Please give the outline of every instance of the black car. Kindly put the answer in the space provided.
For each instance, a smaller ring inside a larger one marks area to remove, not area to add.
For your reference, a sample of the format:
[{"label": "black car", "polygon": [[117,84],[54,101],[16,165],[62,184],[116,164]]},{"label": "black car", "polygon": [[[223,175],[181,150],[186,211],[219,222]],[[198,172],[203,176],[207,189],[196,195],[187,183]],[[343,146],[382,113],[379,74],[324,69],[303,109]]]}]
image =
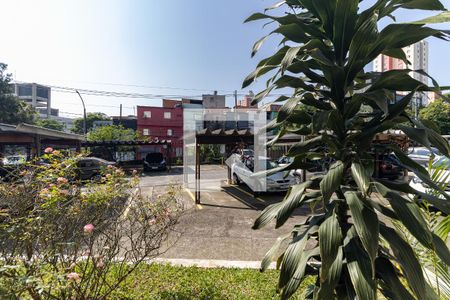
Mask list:
[{"label": "black car", "polygon": [[148,153],[144,160],[144,171],[157,170],[166,170],[167,168],[167,164],[165,159],[162,153],[157,152],[155,153]]},{"label": "black car", "polygon": [[114,166],[115,162],[108,161],[100,158],[94,157],[85,157],[87,158],[82,158],[77,161],[77,165],[78,175],[79,179],[84,180],[95,179],[99,177],[101,177],[101,173],[102,169],[108,167],[108,165]]}]

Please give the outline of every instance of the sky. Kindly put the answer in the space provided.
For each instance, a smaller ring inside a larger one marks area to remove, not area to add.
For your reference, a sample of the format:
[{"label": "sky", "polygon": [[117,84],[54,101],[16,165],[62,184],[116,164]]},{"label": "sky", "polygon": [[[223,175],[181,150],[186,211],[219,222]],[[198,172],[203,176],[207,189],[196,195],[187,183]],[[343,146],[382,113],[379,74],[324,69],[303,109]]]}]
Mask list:
[{"label": "sky", "polygon": [[[135,105],[161,106],[161,96],[174,97],[197,97],[216,90],[227,95],[227,105],[232,106],[234,101],[231,95],[235,89],[240,95],[252,90],[258,93],[264,86],[264,80],[259,81],[245,90],[240,90],[243,80],[255,67],[259,60],[273,54],[277,48],[279,39],[275,38],[267,42],[253,60],[250,56],[253,43],[270,31],[270,26],[263,28],[263,22],[243,23],[246,17],[271,5],[275,0],[174,0],[168,1],[138,0],[5,0],[0,2],[2,28],[0,38],[0,62],[8,63],[8,69],[16,81],[33,82],[53,86],[131,93],[151,94],[148,99],[140,99],[83,95],[88,112],[103,112],[109,115],[119,115],[119,104],[123,104],[123,115],[134,114]],[[429,40],[429,71],[441,85],[450,85],[450,78],[447,74],[450,69],[450,44],[433,38]],[[82,113],[81,102],[76,94],[58,92],[54,89],[52,93],[52,107],[61,109],[62,115],[77,117]],[[427,15],[420,11],[406,11],[398,14],[398,21],[421,19]],[[435,27],[450,29],[449,23]],[[443,0],[444,5],[450,8],[450,0]]]}]

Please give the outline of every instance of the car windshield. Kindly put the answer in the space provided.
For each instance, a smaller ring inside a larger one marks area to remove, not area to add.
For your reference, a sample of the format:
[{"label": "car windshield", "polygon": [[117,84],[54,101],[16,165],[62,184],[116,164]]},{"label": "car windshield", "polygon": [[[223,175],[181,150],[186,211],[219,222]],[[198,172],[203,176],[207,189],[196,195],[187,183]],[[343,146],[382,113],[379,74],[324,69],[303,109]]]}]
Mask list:
[{"label": "car windshield", "polygon": [[244,149],[242,152],[244,156],[253,156],[253,150],[249,149]]},{"label": "car windshield", "polygon": [[450,169],[450,159],[446,158],[448,157],[442,156],[444,157],[441,157],[433,164],[438,167],[443,167],[448,170]]},{"label": "car windshield", "polygon": [[266,160],[266,169],[268,170],[273,169],[279,166],[278,165],[276,162],[270,160]]}]

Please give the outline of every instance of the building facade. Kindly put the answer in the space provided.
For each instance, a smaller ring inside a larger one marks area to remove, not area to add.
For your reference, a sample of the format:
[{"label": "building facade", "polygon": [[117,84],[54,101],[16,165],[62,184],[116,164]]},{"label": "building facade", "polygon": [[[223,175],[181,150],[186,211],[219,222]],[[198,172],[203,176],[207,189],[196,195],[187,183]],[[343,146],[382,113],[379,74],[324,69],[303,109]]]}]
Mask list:
[{"label": "building facade", "polygon": [[149,146],[145,146],[141,147],[140,158],[144,158],[149,153],[156,152],[160,152],[170,158],[181,157],[183,153],[183,143],[182,139],[183,135],[183,109],[181,106],[169,107],[161,107],[139,106],[137,108],[137,129],[142,135],[142,136],[154,139],[170,141],[171,145],[171,150],[169,153],[168,149],[161,145]]},{"label": "building facade", "polygon": [[41,85],[34,83],[14,83],[14,89],[15,95],[20,99],[29,104],[37,110],[40,114],[42,118],[42,116],[47,118],[51,116],[52,112],[51,107],[51,88],[46,86]]},{"label": "building facade", "polygon": [[202,101],[204,109],[221,108],[225,108],[225,102],[226,98],[225,95],[218,95],[218,92],[216,91],[215,90],[214,94],[206,94],[202,95]]},{"label": "building facade", "polygon": [[[384,55],[380,55],[374,60],[373,65],[373,70],[376,72],[382,72],[391,70],[400,69],[422,70],[428,73],[428,57],[429,53],[428,46],[428,42],[424,40],[403,48],[403,50],[410,64],[406,65],[402,60]],[[418,106],[426,106],[428,103],[428,93],[418,93],[414,96]],[[410,75],[415,79],[427,85],[428,85],[429,79],[428,77],[422,74],[415,72],[411,72]]]}]

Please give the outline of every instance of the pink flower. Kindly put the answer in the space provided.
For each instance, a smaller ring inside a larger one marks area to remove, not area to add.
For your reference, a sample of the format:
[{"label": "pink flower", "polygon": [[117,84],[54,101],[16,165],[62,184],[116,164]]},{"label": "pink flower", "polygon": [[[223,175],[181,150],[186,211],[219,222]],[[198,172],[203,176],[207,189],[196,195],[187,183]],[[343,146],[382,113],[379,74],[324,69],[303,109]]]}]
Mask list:
[{"label": "pink flower", "polygon": [[67,277],[69,281],[72,281],[77,282],[81,280],[81,278],[79,274],[75,272],[72,272],[68,274],[67,273]]},{"label": "pink flower", "polygon": [[68,179],[63,177],[59,177],[57,180],[57,183],[60,184],[64,184],[68,183]]},{"label": "pink flower", "polygon": [[69,195],[69,191],[65,189],[61,190],[60,189],[60,194],[64,196],[68,196]]},{"label": "pink flower", "polygon": [[133,169],[132,173],[133,175],[137,175],[138,171],[135,169]]},{"label": "pink flower", "polygon": [[44,151],[44,153],[49,154],[53,152],[53,148],[49,147],[47,147]]},{"label": "pink flower", "polygon": [[107,169],[113,169],[114,168],[113,165],[107,165]]},{"label": "pink flower", "polygon": [[92,224],[89,224],[85,225],[83,229],[85,233],[89,233],[88,234],[92,233],[94,229],[94,225]]}]

